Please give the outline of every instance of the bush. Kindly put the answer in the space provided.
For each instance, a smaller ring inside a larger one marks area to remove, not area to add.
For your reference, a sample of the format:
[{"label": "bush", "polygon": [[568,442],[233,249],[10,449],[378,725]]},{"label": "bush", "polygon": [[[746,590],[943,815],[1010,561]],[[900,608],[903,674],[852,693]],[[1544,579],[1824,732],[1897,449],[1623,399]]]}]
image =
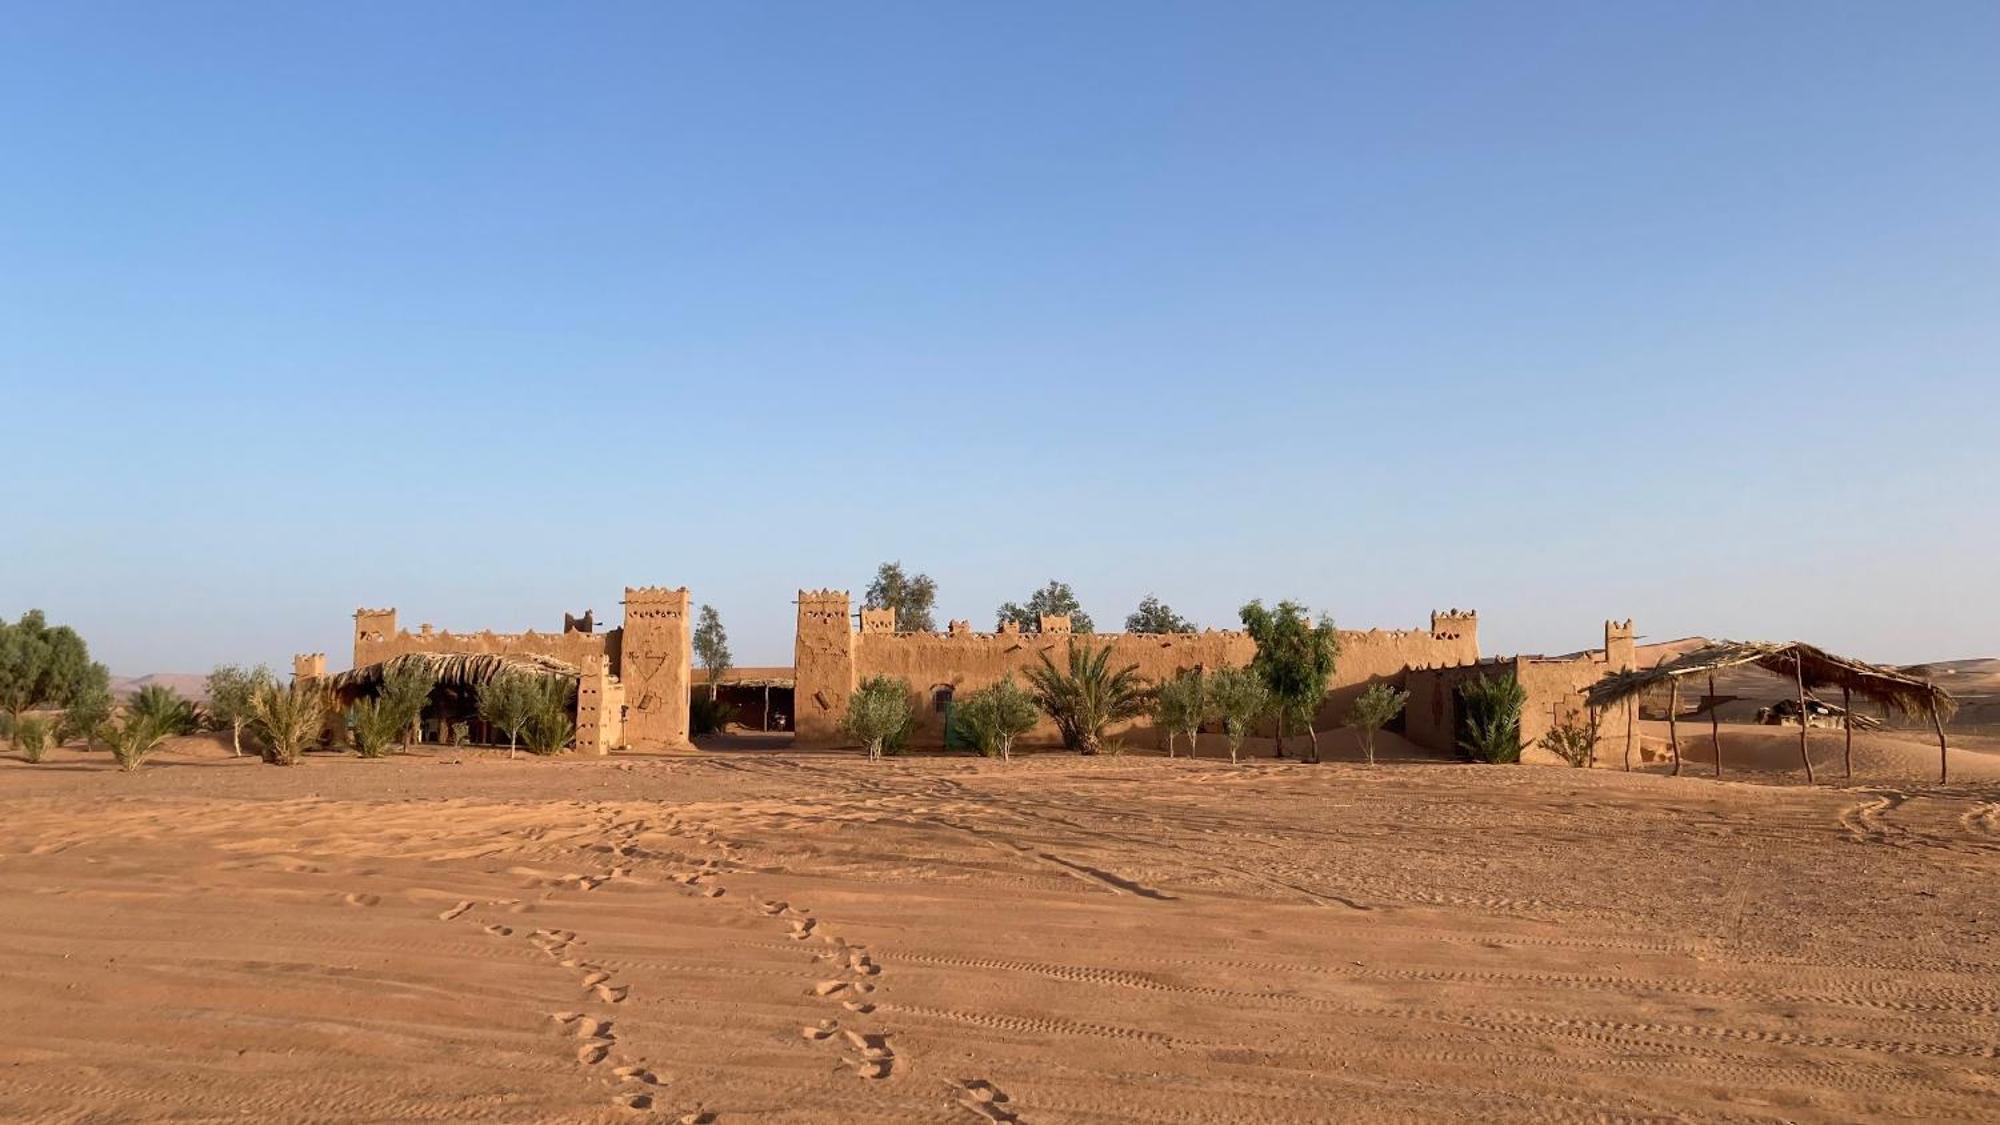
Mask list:
[{"label": "bush", "polygon": [[147,684],[136,690],[127,702],[128,713],[154,720],[165,735],[184,735],[194,733],[198,728],[198,718],[194,705],[182,697],[172,688],[162,684]]},{"label": "bush", "polygon": [[260,687],[253,704],[254,721],[265,744],[264,755],[266,761],[285,766],[296,764],[308,747],[319,740],[326,724],[328,701],[326,691],[315,682],[303,681],[284,686],[271,682]]},{"label": "bush", "polygon": [[1071,639],[1065,668],[1058,668],[1045,651],[1038,654],[1040,665],[1027,667],[1025,675],[1037,705],[1055,722],[1065,746],[1087,755],[1099,751],[1107,726],[1145,714],[1150,704],[1150,693],[1146,690],[1133,663],[1113,672],[1109,666],[1112,646],[1096,647]]},{"label": "bush", "polygon": [[1540,747],[1555,755],[1574,768],[1589,768],[1594,762],[1598,739],[1597,725],[1590,717],[1573,715],[1567,717],[1548,732],[1540,742]]},{"label": "bush", "polygon": [[894,736],[906,738],[914,717],[910,702],[910,689],[904,681],[890,676],[875,676],[866,680],[850,695],[848,710],[840,724],[841,731],[865,745],[870,760],[878,760],[883,754],[885,743]]},{"label": "bush", "polygon": [[1460,719],[1459,747],[1474,761],[1492,764],[1518,763],[1520,756],[1520,717],[1526,701],[1525,689],[1509,674],[1495,678],[1483,677],[1459,687]]},{"label": "bush", "polygon": [[1188,740],[1191,757],[1197,756],[1199,731],[1202,724],[1215,716],[1205,678],[1199,670],[1190,670],[1160,685],[1154,692],[1152,715],[1155,723],[1165,731],[1168,756],[1173,757],[1173,739],[1176,734],[1184,735]]},{"label": "bush", "polygon": [[548,676],[534,680],[530,713],[522,732],[524,745],[532,753],[543,756],[561,753],[575,737],[576,684],[564,677]]},{"label": "bush", "polygon": [[100,735],[108,744],[115,760],[123,772],[136,771],[164,740],[176,733],[174,725],[178,717],[173,711],[138,712],[129,710],[120,721],[105,723]]},{"label": "bush", "polygon": [[82,740],[88,747],[112,714],[112,700],[107,687],[95,685],[81,691],[64,711],[55,731],[54,740],[58,745],[74,740]]},{"label": "bush", "polygon": [[954,715],[982,755],[1010,760],[1012,743],[1021,735],[1033,729],[1040,717],[1033,697],[1014,683],[1010,676],[989,687],[973,692],[954,708]]},{"label": "bush", "polygon": [[532,717],[537,701],[535,677],[527,673],[510,671],[502,673],[479,685],[477,692],[477,707],[479,716],[494,727],[506,732],[509,739],[509,758],[513,757],[519,736]]},{"label": "bush", "polygon": [[1214,674],[1208,685],[1208,695],[1216,715],[1221,719],[1232,762],[1238,762],[1241,744],[1258,722],[1273,710],[1275,702],[1261,676],[1251,670],[1225,667]]},{"label": "bush", "polygon": [[366,759],[379,759],[387,756],[404,730],[402,714],[384,698],[359,700],[348,707],[347,722],[354,745],[360,756]]},{"label": "bush", "polygon": [[11,734],[15,745],[19,748],[28,763],[37,764],[43,761],[50,742],[51,724],[42,718],[24,716],[12,726]]},{"label": "bush", "polygon": [[735,706],[712,697],[696,694],[690,701],[690,733],[695,735],[722,733],[728,724],[737,720],[739,711]]},{"label": "bush", "polygon": [[1378,683],[1369,687],[1355,700],[1349,715],[1348,724],[1356,730],[1364,747],[1368,764],[1373,765],[1375,761],[1374,736],[1380,729],[1402,712],[1409,697],[1409,692],[1397,690],[1386,683]]}]

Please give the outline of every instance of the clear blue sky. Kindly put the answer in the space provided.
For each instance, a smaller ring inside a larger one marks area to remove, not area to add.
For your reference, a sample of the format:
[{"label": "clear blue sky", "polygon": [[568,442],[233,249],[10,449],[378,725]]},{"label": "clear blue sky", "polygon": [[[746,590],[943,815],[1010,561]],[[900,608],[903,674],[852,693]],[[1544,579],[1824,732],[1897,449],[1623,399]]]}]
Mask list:
[{"label": "clear blue sky", "polygon": [[1886,661],[2000,653],[2000,8],[1990,3],[1131,4],[102,4],[0,2],[0,392],[7,441],[0,614],[36,605],[79,627],[115,671],[190,670],[323,648],[344,666],[354,606],[396,604],[411,625],[548,629],[586,605],[615,623],[623,584],[686,584],[725,614],[741,663],[789,661],[795,589],[864,585],[876,561],[895,557],[939,580],[941,615],[975,619],[1057,575],[1109,626],[1149,590],[1211,626],[1250,596],[1302,598],[1351,626],[1416,626],[1432,607],[1477,606],[1488,652],[1583,648],[1607,615],[1634,615],[1646,635],[1802,636]]}]

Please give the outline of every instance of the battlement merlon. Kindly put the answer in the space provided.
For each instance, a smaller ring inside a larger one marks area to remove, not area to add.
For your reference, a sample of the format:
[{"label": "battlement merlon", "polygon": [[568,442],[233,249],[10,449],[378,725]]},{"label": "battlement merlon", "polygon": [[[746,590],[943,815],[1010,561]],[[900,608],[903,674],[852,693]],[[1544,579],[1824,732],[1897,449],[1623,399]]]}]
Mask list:
[{"label": "battlement merlon", "polygon": [[304,682],[322,679],[326,677],[326,657],[324,653],[294,654],[293,661],[293,676],[295,681]]},{"label": "battlement merlon", "polygon": [[1469,639],[1476,644],[1477,636],[1478,616],[1476,611],[1453,608],[1444,612],[1433,611],[1431,615],[1431,633],[1434,638],[1441,640]]},{"label": "battlement merlon", "polygon": [[861,614],[861,632],[867,634],[893,634],[897,632],[895,610],[887,608],[881,609],[862,609]]}]

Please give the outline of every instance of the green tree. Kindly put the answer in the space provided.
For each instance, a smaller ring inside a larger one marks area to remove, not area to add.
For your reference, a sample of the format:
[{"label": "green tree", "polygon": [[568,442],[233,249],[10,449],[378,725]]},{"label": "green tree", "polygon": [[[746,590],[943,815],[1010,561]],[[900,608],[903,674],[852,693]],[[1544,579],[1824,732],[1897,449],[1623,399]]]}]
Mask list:
[{"label": "green tree", "polygon": [[50,628],[41,610],[27,610],[15,624],[0,622],[0,710],[7,714],[11,731],[25,712],[44,707],[65,707],[92,688],[108,685],[108,674],[102,665],[91,663],[86,645],[78,633],[66,626]]},{"label": "green tree", "polygon": [[13,741],[29,764],[38,764],[43,761],[50,741],[51,725],[44,719],[32,716],[24,716],[12,728]]},{"label": "green tree", "polygon": [[420,719],[437,682],[437,673],[430,661],[419,656],[400,658],[389,662],[384,668],[378,697],[387,714],[383,721],[388,724],[392,741],[421,741]]},{"label": "green tree", "polygon": [[1520,719],[1526,700],[1526,692],[1511,673],[1497,677],[1482,677],[1461,686],[1458,691],[1461,715],[1458,746],[1474,761],[1496,764],[1517,762],[1521,756]]},{"label": "green tree", "polygon": [[1573,714],[1566,717],[1549,731],[1540,742],[1541,747],[1555,755],[1573,768],[1588,768],[1593,765],[1599,737],[1594,715]]},{"label": "green tree", "polygon": [[1011,760],[1011,747],[1017,738],[1033,729],[1040,717],[1034,698],[1015,683],[1010,674],[997,683],[971,693],[955,706],[955,715],[985,756]]},{"label": "green tree", "polygon": [[906,730],[913,714],[909,699],[910,689],[905,681],[884,674],[865,679],[850,695],[847,713],[840,722],[841,731],[865,745],[870,761],[879,759],[888,740]]},{"label": "green tree", "polygon": [[719,682],[732,666],[732,657],[726,632],[718,613],[711,605],[703,604],[700,608],[692,640],[693,653],[703,667],[709,689],[710,700],[715,700]]},{"label": "green tree", "polygon": [[1065,746],[1087,755],[1098,753],[1102,745],[1105,731],[1110,725],[1146,714],[1151,698],[1138,674],[1137,663],[1115,670],[1110,668],[1111,645],[1099,647],[1071,640],[1065,667],[1058,668],[1045,651],[1037,654],[1041,664],[1028,667],[1024,673],[1036,704],[1055,722]]},{"label": "green tree", "polygon": [[1141,600],[1136,611],[1126,617],[1125,632],[1140,634],[1173,634],[1199,632],[1198,627],[1191,621],[1180,616],[1150,593]]},{"label": "green tree", "polygon": [[899,562],[883,562],[865,594],[864,609],[893,609],[896,613],[896,631],[912,633],[934,632],[936,628],[933,616],[936,588],[935,582],[926,574],[906,575]]},{"label": "green tree", "polygon": [[212,670],[206,680],[207,711],[217,723],[229,725],[232,736],[232,749],[237,756],[242,756],[241,739],[243,730],[253,719],[253,707],[256,696],[263,686],[277,682],[274,674],[264,666],[248,669],[235,665],[219,665]]},{"label": "green tree", "polygon": [[999,627],[1012,620],[1024,633],[1039,632],[1041,616],[1066,616],[1070,619],[1072,632],[1078,634],[1092,634],[1095,627],[1090,617],[1082,609],[1069,584],[1052,579],[1048,584],[1031,595],[1025,605],[1012,602],[1003,603],[996,611]]},{"label": "green tree", "polygon": [[1262,718],[1274,709],[1274,701],[1261,676],[1248,669],[1225,667],[1212,674],[1207,685],[1208,696],[1214,713],[1221,721],[1233,764],[1238,763],[1240,746]]},{"label": "green tree", "polygon": [[[100,728],[113,716],[114,704],[106,676],[91,683],[77,692],[64,710],[55,732],[55,738],[58,744],[80,738],[87,747],[97,738]],[[97,670],[102,671],[102,665],[93,665]]]},{"label": "green tree", "polygon": [[545,676],[536,678],[533,684],[532,703],[528,720],[523,728],[523,741],[531,753],[546,756],[562,752],[574,738],[575,730],[576,684],[566,677]]},{"label": "green tree", "polygon": [[1319,762],[1315,720],[1337,666],[1339,637],[1331,618],[1323,614],[1315,623],[1305,607],[1287,599],[1271,610],[1255,599],[1241,608],[1240,619],[1257,645],[1251,669],[1262,678],[1271,695],[1276,719],[1276,757],[1284,758],[1284,740],[1289,724],[1302,725],[1311,740],[1310,762]]},{"label": "green tree", "polygon": [[109,746],[115,761],[123,772],[136,771],[151,754],[169,737],[176,733],[173,726],[178,717],[171,711],[136,711],[128,708],[121,720],[105,723],[99,734]]},{"label": "green tree", "polygon": [[346,717],[352,740],[359,755],[366,759],[379,759],[387,756],[393,745],[406,729],[400,712],[385,696],[379,696],[359,700],[349,706]]},{"label": "green tree", "polygon": [[533,716],[538,700],[533,675],[517,672],[504,672],[481,684],[477,690],[477,707],[480,717],[496,728],[507,732],[509,739],[509,758],[514,757],[520,733]]},{"label": "green tree", "polygon": [[273,681],[260,688],[253,705],[254,726],[265,743],[264,759],[274,764],[289,766],[298,763],[307,748],[319,740],[325,728],[328,710],[328,694],[320,684],[312,681],[298,681],[282,686]]},{"label": "green tree", "polygon": [[126,702],[127,712],[157,719],[167,735],[185,735],[197,730],[198,718],[194,705],[171,687],[164,684],[146,684],[137,689]]},{"label": "green tree", "polygon": [[1188,741],[1191,757],[1198,756],[1198,737],[1201,725],[1215,717],[1206,679],[1201,670],[1193,668],[1156,687],[1152,712],[1154,720],[1166,733],[1166,747],[1170,758],[1174,756],[1173,739],[1176,734],[1184,735]]},{"label": "green tree", "polygon": [[1395,688],[1386,683],[1375,683],[1368,688],[1352,703],[1347,724],[1356,731],[1364,748],[1368,764],[1375,764],[1375,735],[1384,726],[1402,712],[1409,698],[1409,693]]}]

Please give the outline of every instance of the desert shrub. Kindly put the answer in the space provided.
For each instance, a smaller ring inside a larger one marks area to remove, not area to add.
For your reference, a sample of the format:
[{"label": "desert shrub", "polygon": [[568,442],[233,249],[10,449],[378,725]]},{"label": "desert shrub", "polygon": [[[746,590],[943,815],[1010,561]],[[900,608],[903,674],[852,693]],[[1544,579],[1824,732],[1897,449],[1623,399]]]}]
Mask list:
[{"label": "desert shrub", "polygon": [[154,719],[166,735],[182,735],[194,733],[198,729],[199,721],[194,705],[169,686],[162,684],[147,684],[136,690],[127,702],[127,711],[131,714]]},{"label": "desert shrub", "polygon": [[247,669],[234,665],[221,665],[213,669],[206,681],[208,716],[220,727],[225,726],[231,731],[233,752],[242,755],[241,737],[243,731],[254,719],[254,700],[263,686],[276,682],[274,674],[266,667]]},{"label": "desert shrub", "polygon": [[1225,667],[1213,674],[1208,685],[1208,693],[1215,715],[1221,720],[1233,764],[1238,762],[1241,744],[1259,721],[1273,710],[1275,703],[1261,676],[1247,669]]},{"label": "desert shrub", "polygon": [[954,715],[982,755],[1011,760],[1011,746],[1017,738],[1033,729],[1040,716],[1033,697],[1014,682],[1010,676],[993,685],[970,693],[955,709]]},{"label": "desert shrub", "polygon": [[1520,719],[1526,700],[1526,691],[1511,674],[1495,677],[1481,677],[1458,688],[1461,718],[1458,745],[1473,761],[1495,764],[1518,763],[1520,756]]},{"label": "desert shrub", "polygon": [[1159,686],[1154,693],[1152,707],[1153,720],[1166,732],[1166,744],[1169,758],[1173,756],[1173,739],[1176,734],[1184,735],[1188,740],[1191,758],[1197,755],[1199,730],[1203,723],[1215,717],[1206,679],[1199,669],[1184,672]]},{"label": "desert shrub", "polygon": [[914,717],[910,702],[910,689],[903,680],[888,676],[875,676],[867,679],[850,695],[847,714],[841,721],[840,728],[843,733],[864,744],[870,760],[877,760],[883,755],[885,743],[891,738],[900,734],[905,737]]},{"label": "desert shrub", "polygon": [[288,766],[298,763],[307,748],[319,740],[326,724],[328,705],[327,692],[313,681],[301,681],[283,686],[271,681],[260,688],[253,703],[253,723],[265,744],[263,755],[267,762]]},{"label": "desert shrub", "polygon": [[437,672],[429,662],[421,659],[406,659],[391,662],[384,670],[378,696],[381,705],[388,713],[382,721],[391,732],[391,741],[407,741],[406,732],[416,732],[423,711],[437,682]]},{"label": "desert shrub", "polygon": [[386,700],[379,697],[357,701],[349,706],[346,717],[350,736],[359,755],[367,759],[379,759],[387,756],[404,730],[402,715]]},{"label": "desert shrub", "polygon": [[1284,757],[1284,740],[1288,726],[1295,723],[1305,729],[1311,744],[1310,762],[1319,761],[1315,721],[1336,668],[1340,645],[1333,619],[1323,614],[1315,622],[1306,607],[1287,600],[1268,610],[1258,599],[1241,606],[1240,619],[1257,646],[1250,668],[1263,681],[1271,697],[1271,711],[1276,719],[1276,757]]},{"label": "desert shrub", "polygon": [[532,686],[532,704],[527,721],[522,729],[522,740],[529,751],[542,757],[561,753],[575,737],[576,684],[563,677],[537,677]]},{"label": "desert shrub", "polygon": [[1040,665],[1028,667],[1024,673],[1035,702],[1056,724],[1065,746],[1087,755],[1099,752],[1106,727],[1147,713],[1151,698],[1133,663],[1114,671],[1109,666],[1112,646],[1097,647],[1071,639],[1065,666],[1059,669],[1046,652],[1038,653]]},{"label": "desert shrub", "polygon": [[1364,747],[1367,762],[1372,766],[1375,762],[1375,734],[1403,711],[1410,694],[1394,688],[1386,683],[1377,683],[1365,690],[1354,702],[1349,712],[1348,725],[1355,729]]},{"label": "desert shrub", "polygon": [[74,740],[82,740],[88,748],[96,739],[100,729],[112,716],[113,702],[107,685],[90,685],[79,692],[64,710],[54,733],[54,741],[59,745]]},{"label": "desert shrub", "polygon": [[1541,748],[1555,755],[1573,768],[1588,768],[1594,761],[1598,740],[1597,724],[1586,716],[1570,715],[1550,730],[1540,741]]},{"label": "desert shrub", "polygon": [[120,769],[126,772],[136,771],[151,754],[169,737],[174,736],[180,716],[171,710],[144,712],[128,709],[121,719],[104,724],[99,735],[108,745]]},{"label": "desert shrub", "polygon": [[450,744],[455,747],[466,747],[470,741],[470,725],[467,721],[452,722],[449,727],[449,736]]},{"label": "desert shrub", "polygon": [[738,707],[710,696],[695,695],[690,700],[690,732],[694,735],[721,733],[729,723],[736,721],[738,717]]},{"label": "desert shrub", "polygon": [[494,727],[507,733],[509,740],[509,758],[514,756],[519,737],[533,715],[538,700],[533,675],[517,672],[505,672],[478,686],[477,707],[479,716]]},{"label": "desert shrub", "polygon": [[28,763],[35,764],[42,762],[50,743],[51,725],[46,719],[30,716],[23,716],[12,726],[11,735],[14,743],[19,749]]}]

